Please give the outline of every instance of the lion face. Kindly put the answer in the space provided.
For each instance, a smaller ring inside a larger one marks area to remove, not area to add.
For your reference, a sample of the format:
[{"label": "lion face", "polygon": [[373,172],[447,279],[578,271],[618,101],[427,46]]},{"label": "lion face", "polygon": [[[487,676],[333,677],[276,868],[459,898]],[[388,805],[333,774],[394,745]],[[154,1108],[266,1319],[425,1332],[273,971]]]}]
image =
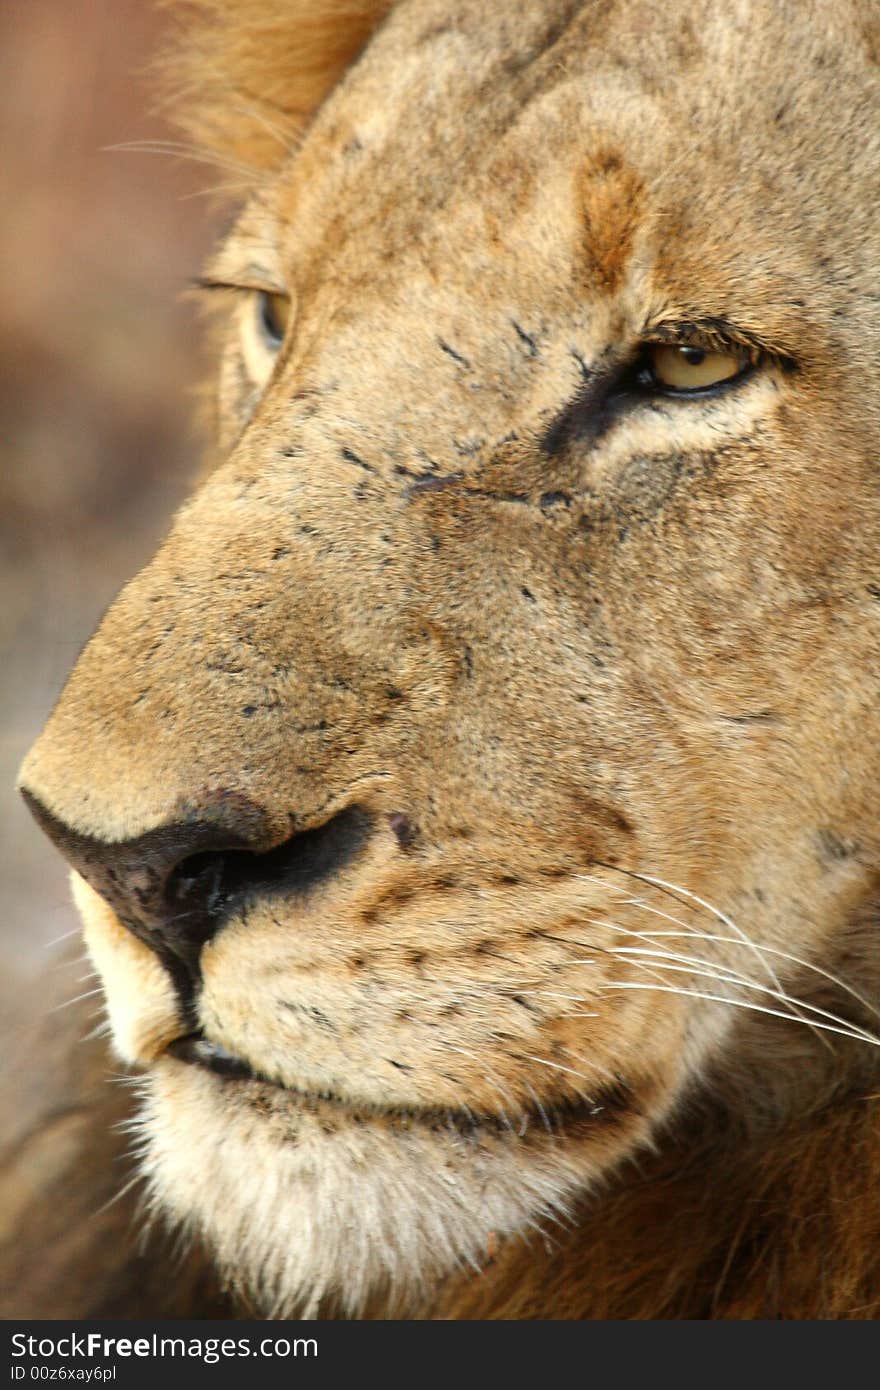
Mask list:
[{"label": "lion face", "polygon": [[[163,1209],[208,1233],[226,1267],[273,1311],[310,1310],[331,1294],[352,1312],[383,1289],[397,1299],[484,1255],[488,1241],[539,1226],[649,1137],[731,1043],[739,1008],[791,1015],[792,961],[822,960],[868,894],[876,874],[880,554],[877,157],[877,80],[859,4],[690,6],[686,19],[647,3],[515,5],[406,0],[316,117],[301,148],[264,177],[207,273],[227,313],[219,395],[223,460],[177,518],[165,545],[104,617],[22,772],[26,793],[79,872],[75,887],[121,1055],[145,1068],[145,1167]],[[776,1020],[771,1045],[782,1048],[794,1024]]]}]

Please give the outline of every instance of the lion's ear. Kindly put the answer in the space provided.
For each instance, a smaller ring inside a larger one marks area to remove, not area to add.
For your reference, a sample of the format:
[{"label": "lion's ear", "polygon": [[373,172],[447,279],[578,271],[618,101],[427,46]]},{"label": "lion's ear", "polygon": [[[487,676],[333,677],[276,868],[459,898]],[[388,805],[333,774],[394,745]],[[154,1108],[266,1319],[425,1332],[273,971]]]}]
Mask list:
[{"label": "lion's ear", "polygon": [[295,142],[307,120],[360,51],[394,0],[161,0],[171,13],[175,32],[164,66],[171,119],[205,152],[258,174],[276,167]]}]

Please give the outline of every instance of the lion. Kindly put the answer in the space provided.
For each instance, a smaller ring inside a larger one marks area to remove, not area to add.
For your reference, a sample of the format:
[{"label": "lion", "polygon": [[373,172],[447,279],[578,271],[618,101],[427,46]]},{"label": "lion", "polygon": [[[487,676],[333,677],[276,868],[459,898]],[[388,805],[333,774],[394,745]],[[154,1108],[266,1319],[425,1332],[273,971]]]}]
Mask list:
[{"label": "lion", "polygon": [[234,225],[206,267],[200,287],[217,314],[216,458],[153,560],[121,593],[87,646],[21,773],[28,806],[67,858],[117,1057],[137,1073],[136,1150],[150,1215],[205,1251],[214,1275],[186,1275],[188,1306],[257,1310],[264,1317],[869,1319],[880,1315],[880,780],[880,276],[880,11],[874,0],[696,0],[684,10],[641,0],[398,0],[204,0],[178,8],[177,118],[246,188]]}]

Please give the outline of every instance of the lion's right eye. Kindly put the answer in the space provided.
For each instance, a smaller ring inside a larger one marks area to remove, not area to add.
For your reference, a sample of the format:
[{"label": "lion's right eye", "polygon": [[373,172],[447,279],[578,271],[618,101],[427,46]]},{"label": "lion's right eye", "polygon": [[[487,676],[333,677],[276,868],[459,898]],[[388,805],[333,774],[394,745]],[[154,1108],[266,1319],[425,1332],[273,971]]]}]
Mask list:
[{"label": "lion's right eye", "polygon": [[643,373],[645,384],[670,394],[683,395],[706,391],[725,382],[730,382],[744,375],[755,363],[745,352],[726,352],[691,344],[650,343],[646,345]]},{"label": "lion's right eye", "polygon": [[290,297],[283,293],[264,290],[253,290],[244,295],[240,321],[241,345],[245,368],[252,383],[259,388],[265,385],[271,375],[278,354],[282,346],[290,324],[292,309]]}]

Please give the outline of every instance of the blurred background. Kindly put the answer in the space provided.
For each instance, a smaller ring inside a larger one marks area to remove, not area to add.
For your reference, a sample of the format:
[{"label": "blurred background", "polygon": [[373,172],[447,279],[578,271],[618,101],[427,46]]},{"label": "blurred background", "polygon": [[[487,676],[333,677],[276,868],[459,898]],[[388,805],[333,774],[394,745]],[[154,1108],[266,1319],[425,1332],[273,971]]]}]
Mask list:
[{"label": "blurred background", "polygon": [[14,1042],[23,1014],[32,1007],[35,979],[54,964],[54,942],[76,929],[62,863],[31,822],[13,788],[18,765],[54,701],[83,643],[117,590],[152,553],[199,463],[192,394],[202,370],[195,310],[179,298],[216,234],[216,211],[202,192],[218,180],[213,171],[163,155],[108,149],[132,142],[175,137],[151,112],[156,93],[148,67],[162,41],[164,21],[149,0],[0,0],[0,522],[0,1043]]}]

